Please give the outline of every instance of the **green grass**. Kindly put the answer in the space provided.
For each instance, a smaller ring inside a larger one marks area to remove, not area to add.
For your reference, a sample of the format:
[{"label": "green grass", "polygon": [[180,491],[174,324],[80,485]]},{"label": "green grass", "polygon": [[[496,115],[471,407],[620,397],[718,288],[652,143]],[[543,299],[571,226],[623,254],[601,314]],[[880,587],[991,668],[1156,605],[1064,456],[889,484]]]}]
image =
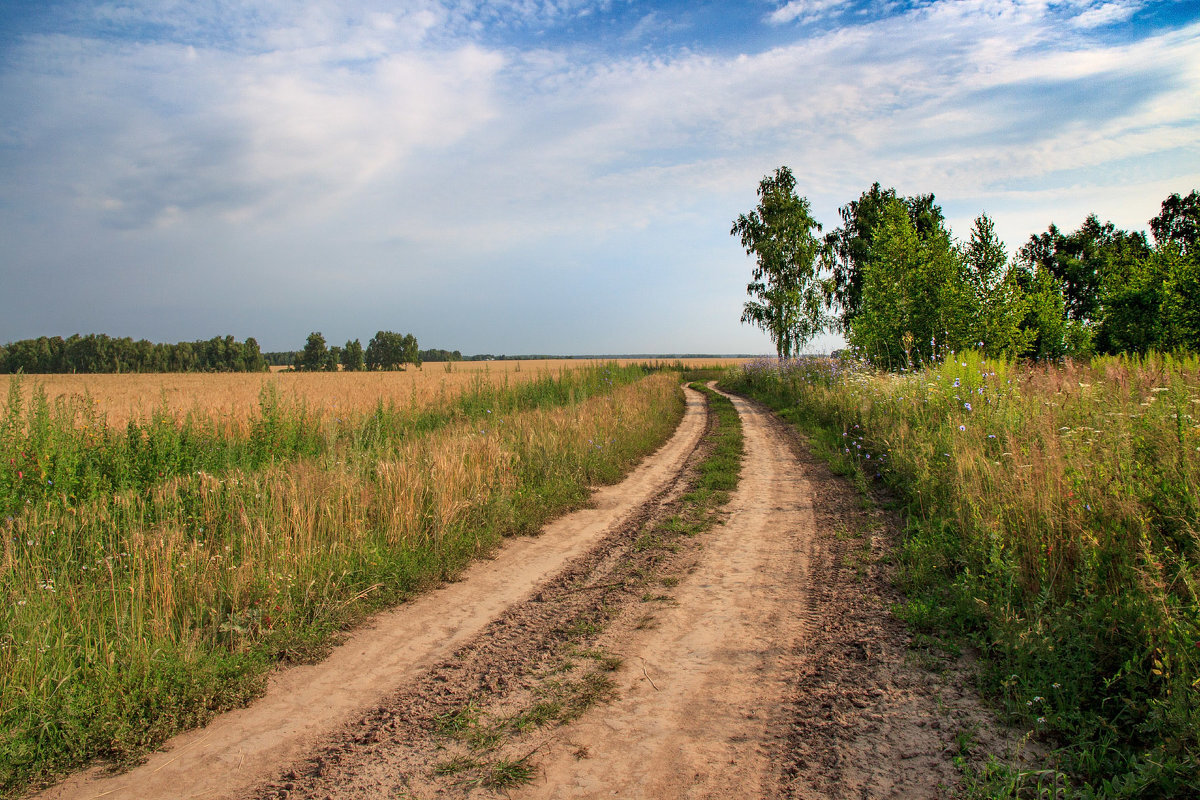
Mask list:
[{"label": "green grass", "polygon": [[1048,787],[1066,797],[1195,797],[1200,786],[1200,418],[1200,362],[1194,357],[1099,358],[1088,364],[1032,366],[992,360],[972,351],[919,373],[880,375],[852,363],[815,359],[755,365],[728,380],[731,388],[755,396],[807,431],[836,471],[851,475],[864,490],[874,481],[885,481],[903,501],[908,529],[899,559],[907,603],[897,611],[916,631],[968,640],[983,652],[982,687],[1008,715],[1052,751],[1044,770],[1008,772],[995,765],[972,779],[976,796],[1041,796]]},{"label": "green grass", "polygon": [[62,398],[52,404],[36,382],[27,391],[21,378],[11,380],[6,405],[0,411],[0,518],[19,513],[25,506],[47,504],[68,509],[99,495],[128,490],[144,492],[175,477],[201,472],[219,475],[235,470],[249,472],[286,462],[346,451],[364,456],[388,452],[398,442],[465,421],[489,422],[517,412],[574,405],[644,378],[651,370],[644,366],[611,364],[547,375],[530,382],[496,386],[477,374],[470,388],[456,398],[434,408],[414,409],[381,401],[371,413],[333,417],[321,416],[301,399],[283,400],[273,383],[263,387],[257,413],[243,426],[234,426],[228,420],[191,413],[178,422],[165,403],[146,420],[132,420],[123,428],[109,428],[90,397]]},{"label": "green grass", "polygon": [[[195,472],[186,454],[201,446],[161,423],[162,433],[139,431],[134,440],[175,442],[149,453],[180,452],[160,478],[123,433],[77,431],[76,417],[39,402],[11,401],[0,425],[0,451],[29,459],[31,442],[45,475],[100,475],[84,495],[49,496],[0,462],[0,491],[21,501],[0,522],[0,793],[13,797],[31,785],[98,758],[130,761],[181,729],[202,724],[218,712],[243,704],[262,690],[269,670],[281,660],[311,660],[362,616],[452,577],[505,536],[536,530],[548,518],[582,504],[595,484],[612,482],[669,436],[682,413],[682,401],[671,377],[601,371],[516,387],[508,394],[485,388],[444,410],[413,415],[392,408],[320,425],[320,436],[307,440],[313,418],[302,405],[266,405],[247,440],[227,443],[226,454],[264,449],[253,469],[236,459]],[[110,458],[114,470],[68,471],[68,464],[105,463],[107,443],[124,454]],[[315,450],[288,447],[299,440],[312,442]]]}]

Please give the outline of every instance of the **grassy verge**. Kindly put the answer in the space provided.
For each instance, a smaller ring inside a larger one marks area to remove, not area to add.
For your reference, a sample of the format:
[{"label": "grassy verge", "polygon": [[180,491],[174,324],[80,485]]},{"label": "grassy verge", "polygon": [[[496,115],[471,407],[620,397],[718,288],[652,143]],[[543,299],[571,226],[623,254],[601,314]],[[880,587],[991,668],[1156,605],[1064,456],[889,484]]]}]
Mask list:
[{"label": "grassy verge", "polygon": [[836,466],[863,481],[887,481],[907,505],[908,530],[901,558],[908,602],[896,611],[919,631],[967,639],[983,651],[983,688],[1020,724],[1053,750],[1043,770],[1019,774],[996,763],[985,774],[969,776],[976,796],[1188,797],[1200,786],[1200,432],[1200,363],[1193,357],[1104,358],[1085,364],[1031,367],[990,360],[969,352],[933,368],[907,375],[881,375],[828,359],[758,364],[731,378],[731,387],[761,399],[807,430]]},{"label": "grassy verge", "polygon": [[[269,669],[281,659],[311,659],[354,619],[456,574],[475,556],[492,548],[506,535],[534,530],[547,519],[583,502],[593,484],[613,482],[670,435],[683,411],[674,377],[660,374],[632,383],[601,371],[583,381],[570,373],[538,395],[525,383],[508,394],[487,389],[434,416],[387,410],[345,422],[319,425],[321,447],[246,470],[235,464],[221,471],[165,475],[130,488],[62,500],[30,498],[4,519],[0,587],[0,791],[5,797],[96,758],[131,759],[169,737],[259,693]],[[311,418],[302,405],[264,409],[265,428],[302,435]]]},{"label": "grassy verge", "polygon": [[[709,405],[710,423],[703,442],[704,456],[696,466],[695,482],[663,518],[656,518],[636,532],[620,564],[601,578],[589,574],[587,582],[603,581],[602,587],[582,586],[578,589],[603,589],[583,614],[560,619],[560,644],[543,657],[521,704],[506,703],[501,711],[487,711],[488,707],[506,698],[476,697],[436,718],[436,734],[458,743],[433,770],[461,785],[501,790],[532,781],[536,771],[531,752],[512,755],[523,735],[532,729],[569,723],[594,706],[616,698],[616,684],[611,674],[622,666],[622,658],[597,644],[610,623],[630,607],[672,601],[667,591],[680,579],[668,566],[668,557],[679,551],[684,541],[715,525],[739,480],[743,447],[741,421],[730,400],[696,382],[690,387],[705,394]],[[637,612],[636,628],[653,627],[653,614]]]},{"label": "grassy verge", "polygon": [[29,505],[50,504],[69,509],[97,495],[126,490],[146,491],[174,477],[202,472],[219,474],[236,469],[246,471],[344,450],[362,453],[387,452],[399,441],[468,420],[485,421],[521,411],[562,406],[609,393],[644,377],[650,371],[644,366],[611,364],[542,376],[534,381],[497,385],[478,372],[464,391],[426,408],[380,401],[371,413],[344,413],[311,407],[301,398],[284,399],[273,382],[265,385],[260,395],[258,412],[245,419],[191,412],[179,418],[163,403],[147,419],[133,419],[123,428],[111,428],[91,398],[78,395],[51,403],[39,383],[25,391],[21,379],[13,378],[0,421],[0,516],[15,515]]}]

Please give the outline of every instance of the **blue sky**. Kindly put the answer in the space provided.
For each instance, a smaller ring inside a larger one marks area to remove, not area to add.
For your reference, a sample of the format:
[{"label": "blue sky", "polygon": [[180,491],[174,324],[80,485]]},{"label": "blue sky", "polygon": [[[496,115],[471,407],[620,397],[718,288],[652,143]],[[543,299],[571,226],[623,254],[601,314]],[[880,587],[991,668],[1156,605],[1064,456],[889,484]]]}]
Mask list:
[{"label": "blue sky", "polygon": [[497,353],[768,352],[768,338],[738,322],[751,264],[728,231],[735,216],[752,208],[759,178],[786,163],[827,229],[838,224],[837,210],[877,180],[906,194],[934,192],[959,237],[986,210],[1011,250],[1052,222],[1072,230],[1092,211],[1126,229],[1144,229],[1167,194],[1200,188],[1200,3],[1138,0],[1023,0],[647,2],[633,0],[253,1],[10,2],[0,5],[0,340],[91,331],[169,342],[222,335],[256,336],[265,349],[297,349],[313,329],[335,343],[389,329],[415,333],[424,346]]}]

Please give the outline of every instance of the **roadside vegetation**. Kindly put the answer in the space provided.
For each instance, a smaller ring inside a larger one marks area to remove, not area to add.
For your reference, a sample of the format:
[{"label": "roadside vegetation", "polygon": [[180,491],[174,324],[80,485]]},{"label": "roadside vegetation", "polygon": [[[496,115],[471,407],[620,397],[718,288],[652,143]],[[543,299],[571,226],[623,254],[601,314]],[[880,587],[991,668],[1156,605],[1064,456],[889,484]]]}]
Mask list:
[{"label": "roadside vegetation", "polygon": [[[967,241],[955,241],[932,194],[905,197],[876,183],[840,210],[840,226],[823,235],[789,168],[781,167],[760,181],[758,207],[734,221],[732,231],[755,262],[742,319],[768,332],[781,359],[750,366],[730,380],[730,387],[762,400],[810,431],[830,456],[867,482],[878,477],[892,486],[908,508],[909,532],[901,555],[910,601],[898,612],[920,630],[966,637],[983,652],[984,687],[1036,736],[1055,748],[1045,771],[1025,774],[996,763],[967,783],[978,796],[1195,797],[1200,793],[1200,365],[1194,353],[1200,351],[1200,191],[1169,195],[1145,231],[1126,232],[1092,214],[1069,234],[1052,224],[1010,255],[986,213],[977,217]],[[840,358],[794,358],[820,332],[841,332],[852,349]]]},{"label": "roadside vegetation", "polygon": [[729,379],[729,387],[765,402],[806,430],[825,455],[865,484],[883,480],[902,501],[909,527],[900,557],[907,602],[896,612],[921,632],[945,638],[950,648],[968,642],[982,652],[982,688],[1051,753],[1042,769],[1019,772],[998,760],[967,778],[974,797],[1194,797],[1200,780],[1200,364],[1196,356],[1112,356],[1081,362],[1034,364],[989,357],[976,347],[917,370],[888,373],[851,359],[807,358],[753,363]]},{"label": "roadside vegetation", "polygon": [[5,797],[99,757],[126,762],[175,733],[255,696],[275,663],[317,658],[353,620],[457,574],[474,557],[493,549],[504,536],[535,530],[547,519],[586,501],[590,485],[612,482],[671,434],[682,412],[676,375],[612,365],[571,371],[501,388],[482,381],[449,403],[423,407],[387,405],[335,415],[265,390],[259,410],[244,424],[195,412],[180,421],[168,413],[109,429],[85,396],[51,403],[36,388],[13,384],[0,426],[0,526],[4,535],[0,580],[0,791]]}]

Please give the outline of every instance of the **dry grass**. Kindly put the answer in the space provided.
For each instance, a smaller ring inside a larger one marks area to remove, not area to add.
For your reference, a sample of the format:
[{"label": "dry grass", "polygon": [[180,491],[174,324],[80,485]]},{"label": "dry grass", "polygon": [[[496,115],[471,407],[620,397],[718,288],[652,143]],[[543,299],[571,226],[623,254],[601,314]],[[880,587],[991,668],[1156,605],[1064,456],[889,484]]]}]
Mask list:
[{"label": "dry grass", "polygon": [[[591,485],[612,482],[670,434],[682,410],[677,374],[667,372],[565,405],[463,417],[433,429],[358,448],[354,439],[337,439],[316,457],[276,463],[256,471],[194,472],[170,477],[147,489],[95,494],[75,504],[32,502],[0,523],[0,796],[36,778],[101,755],[127,757],[254,694],[274,659],[305,654],[357,616],[457,573],[472,558],[493,548],[504,536],[537,528],[546,518],[584,501]],[[300,380],[344,387],[421,379],[416,375],[300,375]],[[167,376],[178,379],[220,385],[227,376]]]},{"label": "dry grass", "polygon": [[[164,406],[177,417],[191,412],[240,422],[259,410],[259,396],[265,385],[275,384],[282,400],[303,399],[310,410],[323,415],[349,414],[374,408],[377,403],[395,403],[398,407],[421,408],[452,398],[482,383],[500,388],[567,371],[608,363],[612,360],[559,359],[522,361],[466,362],[444,363],[426,363],[422,368],[396,372],[348,373],[191,373],[73,375],[62,374],[26,376],[25,387],[35,383],[43,387],[52,405],[57,400],[90,396],[107,425],[121,428],[131,419],[143,419]],[[693,369],[742,363],[740,359],[687,359],[682,362]],[[12,376],[0,376],[0,397],[6,396]],[[633,358],[615,363],[642,363]]]},{"label": "dry grass", "polygon": [[909,523],[900,557],[910,598],[897,612],[921,628],[967,632],[986,655],[985,686],[1038,736],[1065,743],[1060,762],[1084,786],[1114,785],[1095,797],[1194,797],[1200,770],[1200,359],[1186,355],[1096,358],[1093,362],[1031,365],[992,360],[971,352],[907,375],[883,374],[827,360],[758,364],[747,371],[741,384],[798,420],[835,451],[835,460],[865,481],[884,476],[908,501]]}]

